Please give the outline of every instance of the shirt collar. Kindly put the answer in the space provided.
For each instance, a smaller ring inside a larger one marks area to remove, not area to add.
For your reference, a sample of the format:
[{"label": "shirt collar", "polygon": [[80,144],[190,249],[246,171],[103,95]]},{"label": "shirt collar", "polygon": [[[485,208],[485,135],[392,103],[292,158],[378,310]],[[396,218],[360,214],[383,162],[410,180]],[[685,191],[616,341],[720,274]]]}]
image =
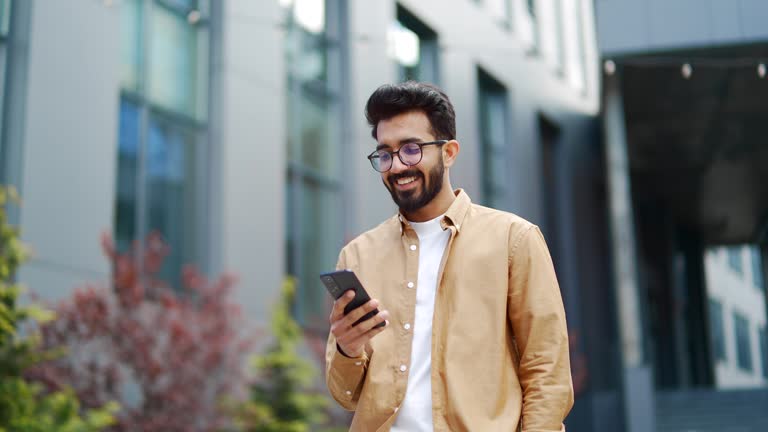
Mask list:
[{"label": "shirt collar", "polygon": [[[460,188],[453,191],[456,198],[446,212],[440,225],[446,230],[449,226],[454,226],[458,232],[462,231],[460,230],[471,204],[471,200],[467,193],[462,189]],[[399,212],[397,216],[400,223],[401,233],[404,233],[406,229],[411,227],[403,214]]]}]

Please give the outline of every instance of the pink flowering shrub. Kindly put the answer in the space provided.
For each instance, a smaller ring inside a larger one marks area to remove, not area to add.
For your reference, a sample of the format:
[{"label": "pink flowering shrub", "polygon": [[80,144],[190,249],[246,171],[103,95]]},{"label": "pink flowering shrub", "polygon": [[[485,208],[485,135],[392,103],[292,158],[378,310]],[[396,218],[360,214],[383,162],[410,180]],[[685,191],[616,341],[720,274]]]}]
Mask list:
[{"label": "pink flowering shrub", "polygon": [[[157,234],[149,236],[144,250],[122,254],[117,252],[109,235],[102,236],[102,248],[113,265],[113,276],[109,286],[87,285],[76,289],[72,296],[59,303],[55,310],[57,318],[42,328],[44,346],[66,347],[67,355],[38,367],[31,372],[31,377],[45,383],[49,390],[72,387],[85,407],[98,407],[109,401],[118,401],[122,407],[114,431],[172,432],[211,431],[227,426],[221,403],[223,397],[230,396],[241,382],[244,359],[253,342],[252,337],[246,337],[239,307],[231,298],[234,278],[228,274],[210,282],[191,266],[183,270],[182,289],[174,289],[156,278],[169,248]],[[141,259],[144,277],[140,275],[137,259]]]}]

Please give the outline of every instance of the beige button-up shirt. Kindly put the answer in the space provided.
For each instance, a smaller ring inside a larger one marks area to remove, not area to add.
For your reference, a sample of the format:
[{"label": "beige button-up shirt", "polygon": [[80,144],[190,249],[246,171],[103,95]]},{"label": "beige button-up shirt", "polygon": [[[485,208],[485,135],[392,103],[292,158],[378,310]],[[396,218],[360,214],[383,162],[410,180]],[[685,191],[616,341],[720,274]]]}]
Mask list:
[{"label": "beige button-up shirt", "polygon": [[[434,427],[436,431],[504,431],[549,432],[564,430],[563,421],[573,404],[566,321],[561,296],[550,256],[539,228],[518,216],[473,204],[465,191],[456,190],[457,197],[440,223],[452,233],[440,266],[432,326],[431,373]],[[414,321],[419,259],[419,238],[405,219],[397,215],[351,241],[341,252],[337,268],[354,270],[371,296],[390,312],[390,327],[371,340],[361,358],[349,358],[338,352],[333,334],[329,335],[326,356],[326,381],[331,394],[343,408],[355,411],[350,431],[388,431],[405,396],[412,345],[412,331],[404,325]]]}]

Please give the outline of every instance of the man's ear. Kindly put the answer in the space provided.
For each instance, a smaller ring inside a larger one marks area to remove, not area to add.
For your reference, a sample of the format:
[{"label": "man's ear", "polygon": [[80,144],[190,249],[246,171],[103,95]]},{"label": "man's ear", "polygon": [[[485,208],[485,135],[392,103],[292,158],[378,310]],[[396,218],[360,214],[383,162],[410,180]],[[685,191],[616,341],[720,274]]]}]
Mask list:
[{"label": "man's ear", "polygon": [[460,151],[460,143],[456,140],[451,140],[442,146],[444,164],[447,168],[453,165]]}]

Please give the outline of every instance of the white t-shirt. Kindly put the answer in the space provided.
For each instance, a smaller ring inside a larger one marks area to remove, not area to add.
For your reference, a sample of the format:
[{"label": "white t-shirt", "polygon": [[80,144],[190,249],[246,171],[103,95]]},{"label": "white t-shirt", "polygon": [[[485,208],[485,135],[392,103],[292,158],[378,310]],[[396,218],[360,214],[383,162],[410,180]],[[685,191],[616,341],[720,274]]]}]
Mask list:
[{"label": "white t-shirt", "polygon": [[450,237],[450,231],[442,229],[440,222],[443,216],[429,221],[420,223],[409,222],[418,235],[420,245],[415,313],[415,318],[411,328],[413,332],[411,359],[406,394],[403,402],[398,411],[398,415],[391,429],[392,432],[410,432],[433,431],[432,406],[431,371],[432,324],[438,273],[441,261]]}]

